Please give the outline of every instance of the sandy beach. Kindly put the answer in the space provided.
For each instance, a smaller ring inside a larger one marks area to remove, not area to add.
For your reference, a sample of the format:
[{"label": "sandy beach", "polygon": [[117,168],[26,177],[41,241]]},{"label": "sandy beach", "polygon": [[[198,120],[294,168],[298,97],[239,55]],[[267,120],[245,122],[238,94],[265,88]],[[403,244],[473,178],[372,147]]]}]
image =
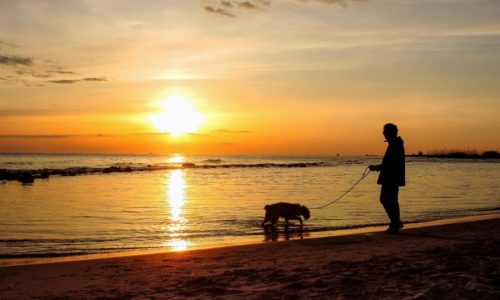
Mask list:
[{"label": "sandy beach", "polygon": [[0,299],[53,298],[104,298],[108,299],[151,298],[298,299],[325,299],[332,298],[355,299],[500,299],[500,214],[491,216],[422,224],[411,224],[398,235],[387,235],[379,231],[340,236],[199,250],[62,262],[14,266],[0,267]]}]

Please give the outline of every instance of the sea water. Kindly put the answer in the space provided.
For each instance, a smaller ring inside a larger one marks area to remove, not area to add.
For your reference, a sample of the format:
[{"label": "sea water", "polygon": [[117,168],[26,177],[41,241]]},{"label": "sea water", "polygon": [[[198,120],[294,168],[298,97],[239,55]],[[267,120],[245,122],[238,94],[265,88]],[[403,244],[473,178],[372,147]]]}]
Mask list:
[{"label": "sea water", "polygon": [[[341,229],[387,224],[388,219],[379,201],[379,187],[376,183],[378,173],[371,173],[350,192],[333,204],[320,210],[311,209],[311,218],[305,222],[303,231],[293,226],[286,235],[279,225],[277,231],[271,234],[260,226],[264,213],[264,205],[282,201],[302,204],[311,208],[324,205],[336,199],[355,184],[369,165],[381,163],[381,157],[305,156],[193,156],[127,155],[11,155],[0,155],[0,169],[23,170],[86,168],[129,167],[133,170],[149,167],[163,167],[159,170],[108,173],[96,172],[71,176],[52,176],[47,179],[36,179],[34,184],[22,184],[16,181],[0,181],[0,258],[54,256],[159,249],[179,250],[290,238],[306,238]],[[401,215],[404,222],[418,222],[462,216],[500,212],[500,160],[459,160],[412,157],[407,159],[407,185],[400,190]]]}]

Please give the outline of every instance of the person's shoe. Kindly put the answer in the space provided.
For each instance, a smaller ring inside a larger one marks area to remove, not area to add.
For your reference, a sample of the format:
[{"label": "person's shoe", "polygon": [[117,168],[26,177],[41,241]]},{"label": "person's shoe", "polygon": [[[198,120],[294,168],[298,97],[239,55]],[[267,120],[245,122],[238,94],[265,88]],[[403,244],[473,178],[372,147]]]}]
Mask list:
[{"label": "person's shoe", "polygon": [[389,226],[385,231],[385,233],[390,234],[399,234],[399,228],[391,226]]}]

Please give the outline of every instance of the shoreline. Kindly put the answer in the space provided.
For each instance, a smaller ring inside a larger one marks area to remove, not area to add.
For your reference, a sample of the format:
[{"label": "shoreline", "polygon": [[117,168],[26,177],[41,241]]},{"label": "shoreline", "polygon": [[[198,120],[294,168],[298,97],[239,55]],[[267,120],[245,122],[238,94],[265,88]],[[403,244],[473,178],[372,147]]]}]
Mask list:
[{"label": "shoreline", "polygon": [[162,298],[189,299],[194,298],[255,299],[330,299],[335,298],[362,299],[497,299],[500,295],[500,238],[497,234],[500,230],[500,214],[470,219],[441,220],[425,224],[410,224],[400,234],[392,235],[377,231],[272,243],[266,243],[176,252],[15,266],[0,267],[0,299],[39,298],[114,298],[119,299],[142,298]]},{"label": "shoreline", "polygon": [[[308,240],[325,239],[347,236],[368,235],[384,232],[388,225],[381,225],[377,226],[372,226],[317,232],[304,232],[304,237],[300,238],[294,237],[288,240],[283,240],[285,232],[279,231],[279,236],[277,241],[264,241],[258,242],[253,238],[243,239],[238,243],[220,246],[206,245],[194,246],[185,250],[163,249],[140,250],[79,255],[36,257],[6,258],[0,259],[0,269],[4,267],[12,267],[19,266],[84,261],[108,259],[149,255],[157,255],[181,252],[189,252],[206,251],[236,247],[242,247],[276,243],[293,242],[303,240]],[[405,223],[404,231],[411,229],[424,228],[429,227],[471,222],[495,219],[500,219],[500,213],[492,213],[481,215],[475,215],[411,223]]]}]

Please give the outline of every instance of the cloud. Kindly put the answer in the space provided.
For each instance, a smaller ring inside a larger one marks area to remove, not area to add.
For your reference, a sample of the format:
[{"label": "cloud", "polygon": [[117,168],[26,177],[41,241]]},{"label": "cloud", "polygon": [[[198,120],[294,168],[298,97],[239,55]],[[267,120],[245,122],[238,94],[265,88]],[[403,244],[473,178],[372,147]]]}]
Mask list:
[{"label": "cloud", "polygon": [[234,7],[231,1],[226,1],[222,0],[220,4],[222,5],[220,6],[223,6],[227,8],[232,8]]},{"label": "cloud", "polygon": [[0,135],[0,139],[56,139],[77,138],[83,138],[104,137],[113,137],[112,135],[96,134],[83,135],[81,134],[27,134],[23,135],[13,134],[3,134],[5,135]]},{"label": "cloud", "polygon": [[73,84],[78,82],[81,80],[66,79],[63,79],[59,80],[53,80],[47,81],[51,83],[62,84]]},{"label": "cloud", "polygon": [[0,55],[0,64],[8,65],[12,66],[21,65],[27,66],[31,66],[33,65],[33,61],[30,57],[26,57],[14,55],[10,56],[11,55]]},{"label": "cloud", "polygon": [[[20,83],[28,87],[44,87],[43,83],[44,81],[40,81],[40,79],[47,79],[53,77],[54,73],[46,71],[41,70],[40,72],[35,71],[31,68],[17,68],[11,71],[16,75],[9,75],[0,77],[0,81],[4,82],[5,84],[16,83]],[[71,84],[76,83],[80,81],[92,81],[96,82],[100,81],[104,81],[107,79],[104,77],[87,77],[89,78],[77,79],[56,79],[47,81],[47,82],[59,84]]]},{"label": "cloud", "polygon": [[[53,78],[53,80],[48,80],[47,82],[57,84],[74,84],[80,82],[102,82],[107,81],[107,77],[98,77],[92,76],[81,78],[57,78],[63,76],[56,76],[59,75],[83,75],[69,70],[64,67],[58,65],[56,61],[41,59],[43,58],[37,59],[37,64],[35,65],[32,57],[27,56],[4,54],[0,54],[0,66],[3,65],[13,67],[12,69],[7,69],[4,73],[0,80],[3,84],[20,83],[26,86],[44,86],[40,84],[46,81],[40,81],[40,79],[44,79]],[[0,39],[0,46],[6,45],[10,47],[20,47]]]},{"label": "cloud", "polygon": [[[235,10],[250,10],[263,11],[266,7],[271,5],[272,0],[256,0],[252,1],[246,0],[213,0],[203,6],[205,10],[211,13],[219,14],[224,16],[235,17],[236,15]],[[369,0],[295,0],[304,3],[313,3],[334,4],[346,7],[349,1],[354,2],[366,2]]]},{"label": "cloud", "polygon": [[64,78],[58,79],[56,75],[80,75],[77,73],[72,71],[58,70],[46,70],[45,66],[40,65],[35,68],[31,68],[32,62],[30,57],[10,56],[0,56],[0,64],[10,65],[15,66],[19,65],[30,66],[30,68],[22,67],[17,67],[10,71],[15,76],[9,75],[0,77],[0,81],[7,83],[8,82],[16,82],[24,84],[26,86],[38,86],[36,87],[44,86],[36,79],[46,79],[56,77],[52,80],[47,80],[46,82],[57,84],[75,84],[81,82],[102,82],[107,81],[107,77],[95,77],[73,78]]},{"label": "cloud", "polygon": [[74,135],[64,134],[44,134],[24,135],[10,135],[6,134],[8,135],[0,135],[0,139],[57,139],[74,137]]},{"label": "cloud", "polygon": [[30,87],[43,87],[46,85],[39,83],[33,83],[26,81],[22,80],[24,81],[22,81],[25,86]]},{"label": "cloud", "polygon": [[3,78],[2,76],[0,80],[9,81],[19,81],[20,79],[20,78],[15,76],[9,75],[4,77]]},{"label": "cloud", "polygon": [[227,17],[236,17],[235,10],[262,10],[272,2],[269,0],[256,0],[252,1],[246,0],[208,0],[204,2],[204,7],[205,11],[212,13],[221,15]]},{"label": "cloud", "polygon": [[228,17],[235,17],[235,15],[230,13],[226,10],[222,8],[217,8],[210,6],[206,6],[204,7],[205,11],[207,11],[211,13],[217,14]]},{"label": "cloud", "polygon": [[31,71],[23,71],[17,70],[16,72],[17,74],[22,76],[23,75],[29,75],[33,77],[40,78],[48,78],[52,76],[51,74],[45,73],[39,73]]},{"label": "cloud", "polygon": [[238,3],[238,7],[240,8],[249,9],[259,9],[259,5],[258,7],[257,5],[253,3],[248,1],[246,1]]},{"label": "cloud", "polygon": [[106,81],[108,80],[104,77],[86,77],[88,78],[78,79],[66,79],[54,80],[50,80],[47,82],[58,84],[74,84],[80,82],[101,82]]},{"label": "cloud", "polygon": [[17,117],[32,116],[47,115],[55,113],[55,110],[41,109],[34,109],[24,108],[22,109],[4,109],[0,110],[0,117]]},{"label": "cloud", "polygon": [[51,73],[65,75],[80,75],[77,73],[72,71],[56,70],[50,70],[48,71],[47,72],[47,73]]},{"label": "cloud", "polygon": [[[25,83],[22,79],[17,76],[8,75],[6,76],[0,77],[0,84],[8,84],[6,85],[21,83],[25,84]],[[1,116],[1,112],[0,110],[0,114]]]},{"label": "cloud", "polygon": [[327,4],[338,5],[343,7],[347,7],[349,2],[367,2],[370,0],[297,0],[306,3],[318,3]]},{"label": "cloud", "polygon": [[99,82],[106,81],[108,80],[104,77],[87,77],[89,78],[84,78],[83,81],[90,81]]},{"label": "cloud", "polygon": [[[348,0],[299,0],[302,2],[315,2],[327,4],[337,4],[343,6],[347,6],[347,3],[350,1]],[[350,0],[352,2],[368,2],[368,0]]]}]

